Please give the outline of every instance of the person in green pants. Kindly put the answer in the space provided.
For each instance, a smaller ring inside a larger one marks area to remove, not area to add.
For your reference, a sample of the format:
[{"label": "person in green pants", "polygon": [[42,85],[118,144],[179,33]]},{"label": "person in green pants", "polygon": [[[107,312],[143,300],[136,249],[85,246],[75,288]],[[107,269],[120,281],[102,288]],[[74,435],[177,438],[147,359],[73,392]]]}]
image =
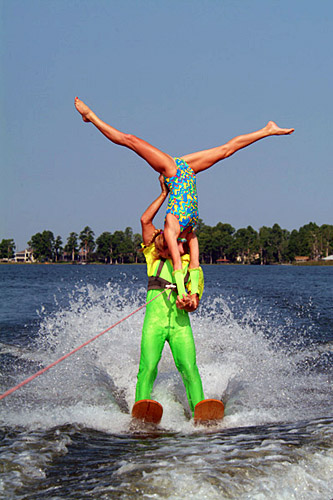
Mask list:
[{"label": "person in green pants", "polygon": [[[180,297],[175,290],[167,291],[147,305],[142,333],[140,362],[136,390],[136,401],[150,398],[151,393],[157,374],[158,366],[165,342],[169,343],[176,366],[182,377],[185,387],[190,408],[193,414],[195,405],[204,399],[202,384],[196,361],[196,351],[188,313],[193,311],[198,307],[203,291],[204,282],[202,269],[199,268],[198,279],[190,277],[186,285],[189,293]],[[162,231],[157,229],[152,221],[168,195],[162,174],[160,176],[161,194],[155,199],[142,215],[141,220],[143,242],[142,246],[147,265],[148,285],[147,302],[162,292],[173,280],[172,274],[173,268],[172,261]],[[178,243],[184,275],[186,275],[190,260],[186,240],[179,239]]]}]

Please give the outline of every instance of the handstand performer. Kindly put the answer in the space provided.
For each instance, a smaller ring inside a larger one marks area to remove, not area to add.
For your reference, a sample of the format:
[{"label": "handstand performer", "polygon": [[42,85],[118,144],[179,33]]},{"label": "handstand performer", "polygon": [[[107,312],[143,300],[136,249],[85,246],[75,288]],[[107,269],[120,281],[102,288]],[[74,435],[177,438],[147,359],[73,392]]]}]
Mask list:
[{"label": "handstand performer", "polygon": [[175,279],[177,283],[179,293],[181,297],[185,294],[183,270],[177,240],[181,235],[187,238],[190,251],[190,270],[193,283],[198,281],[199,255],[199,249],[197,239],[193,231],[198,219],[198,209],[196,187],[196,174],[209,168],[218,162],[229,157],[238,151],[263,138],[275,135],[290,135],[295,129],[280,128],[273,121],[269,121],[265,127],[257,131],[248,134],[237,136],[221,146],[175,158],[161,151],[140,138],[130,134],[123,133],[99,119],[94,112],[77,97],[75,97],[75,106],[85,122],[91,122],[113,143],[129,148],[145,160],[156,171],[163,175],[170,192],[170,197],[165,220],[164,237],[172,259]]}]

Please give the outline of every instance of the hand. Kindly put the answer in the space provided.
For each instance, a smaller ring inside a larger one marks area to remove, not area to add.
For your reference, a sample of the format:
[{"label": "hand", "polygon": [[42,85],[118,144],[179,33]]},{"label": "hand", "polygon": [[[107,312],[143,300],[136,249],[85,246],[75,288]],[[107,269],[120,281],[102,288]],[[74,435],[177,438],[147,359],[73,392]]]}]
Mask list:
[{"label": "hand", "polygon": [[161,173],[159,176],[159,180],[161,188],[162,194],[166,196],[169,192],[169,188],[165,185],[164,177]]},{"label": "hand", "polygon": [[198,307],[200,302],[199,297],[197,293],[191,295],[189,295],[190,301],[189,305],[184,309],[188,312],[192,312],[195,311]]},{"label": "hand", "polygon": [[177,308],[181,309],[185,309],[185,308],[188,303],[188,296],[184,294],[183,295],[182,297],[178,295],[177,297],[176,304]]},{"label": "hand", "polygon": [[192,312],[196,310],[199,304],[199,298],[197,294],[193,294],[191,295],[183,295],[183,297],[177,296],[176,305],[179,309],[183,309],[187,312]]}]

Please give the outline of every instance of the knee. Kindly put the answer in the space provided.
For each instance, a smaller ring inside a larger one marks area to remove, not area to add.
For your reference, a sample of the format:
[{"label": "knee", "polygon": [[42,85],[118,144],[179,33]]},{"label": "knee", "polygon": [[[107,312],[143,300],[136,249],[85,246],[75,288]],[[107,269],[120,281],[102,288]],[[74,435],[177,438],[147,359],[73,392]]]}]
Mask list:
[{"label": "knee", "polygon": [[189,363],[183,364],[184,363],[179,363],[177,367],[179,371],[184,378],[189,381],[194,379],[198,374],[198,369],[196,365],[196,364]]},{"label": "knee", "polygon": [[138,379],[142,377],[145,378],[149,379],[151,378],[155,379],[157,375],[157,364],[155,363],[145,363],[144,365],[140,366],[138,374]]},{"label": "knee", "polygon": [[124,145],[129,148],[133,150],[136,150],[140,139],[137,137],[135,135],[126,133],[123,136]]},{"label": "knee", "polygon": [[178,237],[180,233],[180,226],[179,222],[177,218],[174,214],[168,213],[166,215],[164,232],[166,237]]}]

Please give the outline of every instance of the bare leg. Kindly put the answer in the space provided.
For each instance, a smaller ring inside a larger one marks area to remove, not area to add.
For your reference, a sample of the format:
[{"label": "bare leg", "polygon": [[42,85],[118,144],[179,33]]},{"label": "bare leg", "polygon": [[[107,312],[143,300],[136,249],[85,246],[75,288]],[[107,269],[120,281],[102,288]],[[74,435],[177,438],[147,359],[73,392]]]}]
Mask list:
[{"label": "bare leg", "polygon": [[187,234],[187,236],[186,236],[190,251],[190,260],[189,269],[191,269],[198,268],[200,264],[199,261],[199,246],[197,237],[193,231]]},{"label": "bare leg", "polygon": [[171,156],[154,147],[145,141],[133,135],[121,132],[99,119],[95,113],[77,97],[75,99],[75,106],[77,110],[81,115],[84,122],[90,122],[113,143],[126,147],[133,151],[145,160],[154,170],[167,177],[171,177],[175,175],[177,171],[177,168],[173,159]]},{"label": "bare leg", "polygon": [[180,233],[180,226],[177,218],[173,214],[169,213],[166,216],[164,231],[164,235],[169,251],[171,258],[173,262],[173,267],[174,271],[182,269],[182,266],[180,254],[178,246],[177,239]]},{"label": "bare leg", "polygon": [[194,172],[197,173],[209,168],[221,160],[229,157],[238,151],[263,138],[275,135],[288,135],[294,132],[294,129],[279,128],[273,121],[269,121],[265,127],[257,131],[247,134],[238,136],[232,139],[222,146],[182,156],[182,159],[187,162]]}]

